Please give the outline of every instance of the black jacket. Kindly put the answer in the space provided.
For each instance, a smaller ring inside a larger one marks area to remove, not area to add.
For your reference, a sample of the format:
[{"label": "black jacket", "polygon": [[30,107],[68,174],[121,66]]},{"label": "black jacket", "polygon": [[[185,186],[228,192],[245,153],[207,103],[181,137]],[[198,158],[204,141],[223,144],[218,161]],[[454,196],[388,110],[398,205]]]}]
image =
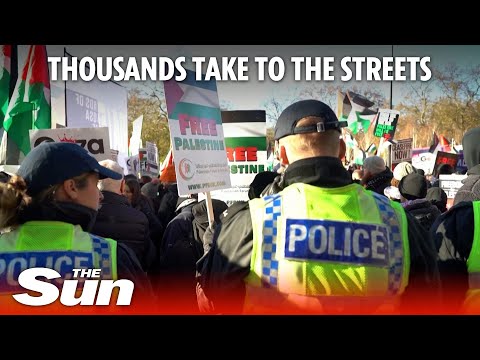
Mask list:
[{"label": "black jacket", "polygon": [[[249,274],[253,240],[253,232],[250,212],[248,203],[237,203],[228,209],[226,216],[222,216],[220,225],[215,229],[214,242],[213,246],[203,261],[198,263],[198,269],[201,274],[199,281],[201,289],[197,289],[199,305],[202,309],[209,309],[208,300],[212,301],[215,307],[215,312],[219,313],[229,312],[240,313],[244,302],[245,290],[244,278]],[[411,264],[410,269],[409,285],[402,297],[402,303],[406,306],[410,305],[410,301],[415,302],[417,294],[414,289],[438,289],[439,285],[435,251],[433,243],[427,233],[416,220],[407,214]],[[326,188],[334,188],[346,186],[352,183],[351,176],[343,167],[339,159],[324,157],[316,157],[297,161],[289,166],[282,176],[272,186],[280,189],[295,183],[304,183]],[[207,299],[201,294],[202,289]]]},{"label": "black jacket", "polygon": [[387,168],[383,171],[375,175],[365,183],[365,189],[373,191],[381,195],[384,195],[384,189],[389,186],[390,186],[393,175],[392,171],[388,168]]},{"label": "black jacket", "polygon": [[432,225],[431,232],[438,254],[438,264],[445,301],[445,306],[451,307],[453,311],[459,310],[469,286],[468,280],[467,261],[471,251],[473,241],[474,227],[474,216],[472,202],[461,202],[439,217],[436,222]]},{"label": "black jacket", "polygon": [[156,251],[149,234],[149,223],[147,217],[140,211],[130,206],[126,197],[107,191],[102,191],[104,198],[101,203],[92,232],[97,235],[110,238],[126,245],[132,249],[141,263],[144,270],[148,271],[155,258]]},{"label": "black jacket", "polygon": [[435,221],[441,214],[440,210],[427,199],[416,199],[418,200],[409,201],[406,203],[402,204],[405,210],[410,214],[415,217],[420,224],[424,227],[428,232]]},{"label": "black jacket", "polygon": [[140,211],[147,217],[149,226],[150,236],[156,247],[160,243],[163,236],[164,229],[163,225],[154,212],[154,208],[153,201],[142,194],[139,198],[136,204],[132,204],[133,208]]},{"label": "black jacket", "polygon": [[175,212],[177,205],[177,201],[179,197],[178,193],[178,189],[176,183],[167,187],[166,188],[164,193],[160,202],[159,209],[157,215],[162,224],[165,230],[170,221],[176,216]]},{"label": "black jacket", "polygon": [[[194,262],[195,264],[196,260],[191,258],[193,255],[189,247],[188,249],[182,248],[183,251],[172,253],[169,248],[171,248],[177,243],[183,242],[190,245],[190,242],[194,241],[192,225],[194,217],[192,211],[193,206],[197,203],[196,201],[182,208],[180,212],[167,226],[160,246],[158,250],[158,259],[160,259],[159,269],[160,271],[183,272],[189,272],[193,280],[195,272]],[[199,244],[193,244],[192,248],[193,252],[200,252],[202,249],[201,241]],[[199,258],[202,254],[200,253],[195,257]],[[168,259],[165,257],[168,252]],[[188,256],[184,257],[186,253]]]}]

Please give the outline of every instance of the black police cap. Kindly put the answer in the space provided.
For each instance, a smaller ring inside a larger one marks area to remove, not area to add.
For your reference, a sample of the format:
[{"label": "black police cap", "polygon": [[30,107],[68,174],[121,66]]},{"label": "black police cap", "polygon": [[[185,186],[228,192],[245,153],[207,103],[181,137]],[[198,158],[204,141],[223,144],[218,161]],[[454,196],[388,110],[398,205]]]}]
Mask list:
[{"label": "black police cap", "polygon": [[[277,140],[290,135],[317,132],[322,132],[333,129],[340,131],[341,128],[347,126],[347,121],[339,121],[332,109],[326,104],[317,100],[301,100],[287,107],[281,114],[278,119],[275,129],[275,140]],[[297,122],[306,117],[317,117],[323,120],[314,125],[297,127]]]}]

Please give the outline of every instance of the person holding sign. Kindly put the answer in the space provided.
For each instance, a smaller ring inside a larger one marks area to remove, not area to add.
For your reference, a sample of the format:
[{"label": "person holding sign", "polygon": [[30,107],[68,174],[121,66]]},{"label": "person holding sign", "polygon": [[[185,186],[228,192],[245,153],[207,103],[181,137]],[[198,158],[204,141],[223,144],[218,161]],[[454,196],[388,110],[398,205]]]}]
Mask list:
[{"label": "person holding sign", "polygon": [[[338,157],[340,144],[339,133],[347,122],[339,121],[329,105],[316,100],[306,100],[293,103],[281,113],[275,128],[276,153],[279,160],[286,169],[283,176],[284,187],[279,193],[250,201],[227,210],[215,231],[213,246],[207,255],[212,267],[203,273],[203,297],[198,297],[200,309],[212,307],[215,313],[278,313],[283,314],[306,313],[386,313],[398,311],[399,302],[406,306],[407,299],[417,301],[415,289],[428,289],[435,300],[438,282],[435,249],[424,229],[397,204],[354,183]],[[432,300],[428,300],[428,309],[431,310]]]}]

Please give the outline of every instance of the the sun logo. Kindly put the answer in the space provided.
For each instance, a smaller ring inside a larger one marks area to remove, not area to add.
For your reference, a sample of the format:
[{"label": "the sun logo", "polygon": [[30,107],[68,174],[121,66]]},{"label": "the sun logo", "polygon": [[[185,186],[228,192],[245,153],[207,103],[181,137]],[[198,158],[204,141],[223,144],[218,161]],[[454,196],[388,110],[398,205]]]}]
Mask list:
[{"label": "the sun logo", "polygon": [[179,166],[179,172],[181,176],[184,180],[188,180],[192,179],[195,174],[195,167],[193,163],[188,159],[185,158],[180,161]]}]

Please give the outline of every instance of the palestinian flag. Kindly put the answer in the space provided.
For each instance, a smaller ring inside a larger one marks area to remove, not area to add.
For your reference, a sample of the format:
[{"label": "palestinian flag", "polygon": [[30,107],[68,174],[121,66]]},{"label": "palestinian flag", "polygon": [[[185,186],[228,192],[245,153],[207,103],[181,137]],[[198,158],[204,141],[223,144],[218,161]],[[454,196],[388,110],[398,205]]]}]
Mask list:
[{"label": "palestinian flag", "polygon": [[[245,191],[243,200],[248,200],[248,188],[258,173],[267,170],[268,166],[267,160],[268,150],[266,132],[266,112],[262,110],[238,110],[234,111],[221,111],[225,143],[227,150],[227,157],[229,164],[233,170],[230,175],[232,187],[242,187]],[[242,166],[245,171],[240,170]]]},{"label": "palestinian flag", "polygon": [[4,128],[8,133],[9,139],[13,140],[21,151],[26,155],[30,150],[29,129],[51,129],[51,107],[50,84],[47,57],[46,45],[31,45],[28,54],[21,76],[18,79],[7,110],[4,121]]},{"label": "palestinian flag", "polygon": [[3,123],[6,112],[8,107],[9,97],[10,82],[11,64],[11,55],[12,45],[0,45],[0,128],[3,127]]},{"label": "palestinian flag", "polygon": [[377,148],[375,144],[373,142],[367,149],[367,151],[366,149],[367,154],[371,155],[375,155],[375,154],[377,150]]},{"label": "palestinian flag", "polygon": [[437,151],[450,152],[452,151],[451,145],[447,138],[446,138],[442,135],[438,136],[434,131],[433,136],[432,143],[430,147],[429,152],[434,153],[439,152]]},{"label": "palestinian flag", "polygon": [[350,91],[347,91],[343,99],[341,115],[339,120],[346,120],[348,123],[348,127],[354,136],[360,131],[367,132],[371,122],[374,120],[377,111],[370,109],[375,103],[363,96]]}]

